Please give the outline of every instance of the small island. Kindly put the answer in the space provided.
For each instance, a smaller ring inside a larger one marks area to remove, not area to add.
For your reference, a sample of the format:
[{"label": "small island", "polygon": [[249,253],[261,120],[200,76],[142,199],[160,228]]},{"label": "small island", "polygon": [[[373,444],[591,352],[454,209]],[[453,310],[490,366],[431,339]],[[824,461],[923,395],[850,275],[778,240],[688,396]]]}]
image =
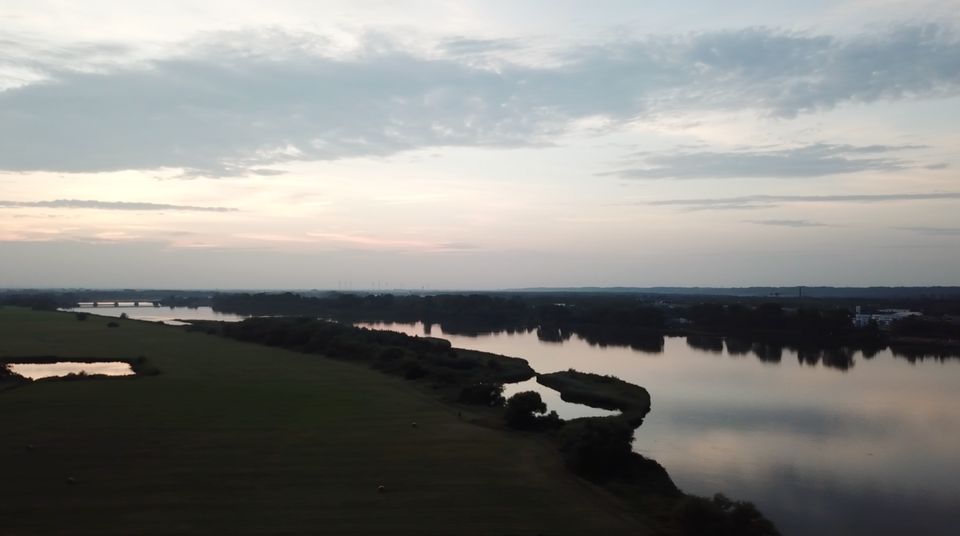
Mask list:
[{"label": "small island", "polygon": [[563,400],[602,409],[617,410],[635,426],[639,426],[651,408],[651,399],[648,391],[643,387],[629,383],[612,376],[580,372],[570,368],[570,370],[537,375],[537,382],[559,392]]}]

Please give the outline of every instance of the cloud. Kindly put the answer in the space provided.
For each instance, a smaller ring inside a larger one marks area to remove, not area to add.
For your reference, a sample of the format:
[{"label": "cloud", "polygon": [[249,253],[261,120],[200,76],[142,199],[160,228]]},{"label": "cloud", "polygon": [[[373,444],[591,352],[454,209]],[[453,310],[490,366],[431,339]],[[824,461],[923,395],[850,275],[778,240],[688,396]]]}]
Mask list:
[{"label": "cloud", "polygon": [[5,37],[0,40],[0,91],[42,81],[49,78],[49,73],[63,65],[69,65],[71,70],[86,72],[115,68],[125,61],[132,61],[137,57],[134,48],[118,43],[91,43],[87,42],[75,43],[69,47],[60,46],[22,34],[12,32],[4,27]]},{"label": "cloud", "polygon": [[734,210],[768,208],[789,204],[822,203],[876,203],[951,200],[960,199],[960,192],[942,192],[938,193],[869,194],[809,195],[755,195],[721,198],[672,199],[651,201],[642,204],[661,206],[674,206],[689,210]]},{"label": "cloud", "polygon": [[746,222],[760,225],[801,228],[810,227],[829,227],[833,225],[807,220],[785,219],[769,219],[765,220],[746,220]]},{"label": "cloud", "polygon": [[51,208],[113,210],[140,211],[184,211],[207,212],[232,212],[238,210],[233,208],[182,205],[140,202],[117,202],[89,200],[59,199],[60,200],[27,202],[21,201],[8,201],[0,200],[0,208]]},{"label": "cloud", "polygon": [[[518,63],[509,60],[519,43],[456,38],[442,41],[429,56],[381,35],[367,36],[354,53],[344,54],[322,36],[278,32],[223,35],[208,41],[182,44],[180,56],[120,63],[101,60],[74,68],[75,51],[25,55],[43,59],[28,67],[40,74],[0,93],[0,170],[83,172],[168,168],[186,169],[188,175],[232,175],[291,160],[325,160],[357,156],[383,156],[410,149],[447,146],[511,146],[545,144],[581,119],[603,117],[612,128],[670,110],[753,110],[760,114],[789,117],[851,103],[947,97],[960,94],[960,38],[944,25],[901,26],[888,31],[842,38],[761,28],[634,38],[549,52],[551,61]],[[853,152],[836,154],[837,146],[821,146],[818,154],[792,154],[811,174],[897,167],[900,160]],[[755,155],[738,165],[759,174],[777,166],[776,155]],[[735,163],[710,153],[690,153],[684,162],[700,173],[711,157],[732,168]],[[23,54],[0,52],[0,61],[25,62]],[[93,44],[86,48],[107,57],[110,47]],[[683,162],[662,160],[653,167],[671,169]],[[465,57],[483,53],[481,63]]]},{"label": "cloud", "polygon": [[456,37],[444,39],[438,45],[439,50],[446,54],[454,56],[461,55],[465,56],[484,55],[492,53],[517,50],[521,48],[522,44],[518,41],[514,39],[482,39],[462,37]]},{"label": "cloud", "polygon": [[921,226],[909,226],[905,227],[897,227],[894,229],[907,231],[927,236],[960,236],[960,227],[943,227]]},{"label": "cloud", "polygon": [[793,178],[816,177],[865,171],[899,171],[915,166],[912,162],[900,158],[863,155],[880,155],[886,153],[921,148],[920,146],[889,146],[881,145],[859,146],[818,143],[811,145],[780,149],[740,149],[727,152],[703,151],[680,151],[662,154],[647,154],[642,156],[643,167],[623,169],[600,174],[633,179],[689,179],[712,178]]},{"label": "cloud", "polygon": [[351,248],[382,250],[402,250],[426,252],[440,252],[467,251],[477,249],[475,245],[462,242],[437,242],[413,239],[380,237],[361,234],[318,232],[311,232],[306,235],[314,239],[326,242],[338,243]]},{"label": "cloud", "polygon": [[282,175],[288,173],[284,170],[264,168],[254,169],[245,170],[250,174],[258,176],[273,176]]}]

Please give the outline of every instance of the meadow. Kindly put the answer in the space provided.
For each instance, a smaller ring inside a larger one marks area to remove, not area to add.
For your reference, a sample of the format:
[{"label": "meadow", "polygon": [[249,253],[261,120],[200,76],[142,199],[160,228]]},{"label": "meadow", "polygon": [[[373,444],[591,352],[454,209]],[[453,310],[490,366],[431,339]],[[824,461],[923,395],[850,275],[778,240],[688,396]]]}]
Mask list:
[{"label": "meadow", "polygon": [[539,436],[484,424],[483,410],[449,405],[401,378],[350,363],[226,339],[197,331],[132,320],[119,320],[119,328],[107,328],[107,320],[95,317],[81,322],[73,314],[0,307],[0,357],[32,355],[85,356],[123,360],[145,356],[159,375],[34,382],[0,391],[0,534],[512,534],[642,534],[651,532],[650,523],[614,495],[568,472],[557,450]]}]

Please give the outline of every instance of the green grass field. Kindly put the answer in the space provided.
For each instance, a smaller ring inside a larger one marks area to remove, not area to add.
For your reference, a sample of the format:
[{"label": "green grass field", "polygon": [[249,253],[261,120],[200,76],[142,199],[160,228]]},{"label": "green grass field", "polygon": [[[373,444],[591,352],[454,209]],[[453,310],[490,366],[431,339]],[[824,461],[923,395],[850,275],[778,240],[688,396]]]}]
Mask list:
[{"label": "green grass field", "polygon": [[646,525],[616,498],[567,472],[554,448],[536,436],[478,425],[401,379],[347,363],[239,342],[161,325],[120,319],[120,328],[106,328],[107,320],[93,316],[81,323],[72,314],[0,308],[0,357],[42,355],[132,358],[143,355],[162,372],[159,376],[38,382],[0,392],[0,535],[41,534],[521,534],[646,534]]}]

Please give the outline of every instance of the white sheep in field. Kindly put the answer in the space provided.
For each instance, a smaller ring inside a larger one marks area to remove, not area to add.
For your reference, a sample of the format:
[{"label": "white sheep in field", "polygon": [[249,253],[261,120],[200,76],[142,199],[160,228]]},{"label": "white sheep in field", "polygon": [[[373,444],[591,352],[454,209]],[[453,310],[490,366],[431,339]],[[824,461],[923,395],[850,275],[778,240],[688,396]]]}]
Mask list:
[{"label": "white sheep in field", "polygon": [[384,493],[386,492],[386,488],[384,484],[383,486],[382,484],[378,486],[378,492],[380,493]]},{"label": "white sheep in field", "polygon": [[416,421],[414,421],[411,423],[411,427],[413,428],[417,428],[417,426],[418,426]]}]

